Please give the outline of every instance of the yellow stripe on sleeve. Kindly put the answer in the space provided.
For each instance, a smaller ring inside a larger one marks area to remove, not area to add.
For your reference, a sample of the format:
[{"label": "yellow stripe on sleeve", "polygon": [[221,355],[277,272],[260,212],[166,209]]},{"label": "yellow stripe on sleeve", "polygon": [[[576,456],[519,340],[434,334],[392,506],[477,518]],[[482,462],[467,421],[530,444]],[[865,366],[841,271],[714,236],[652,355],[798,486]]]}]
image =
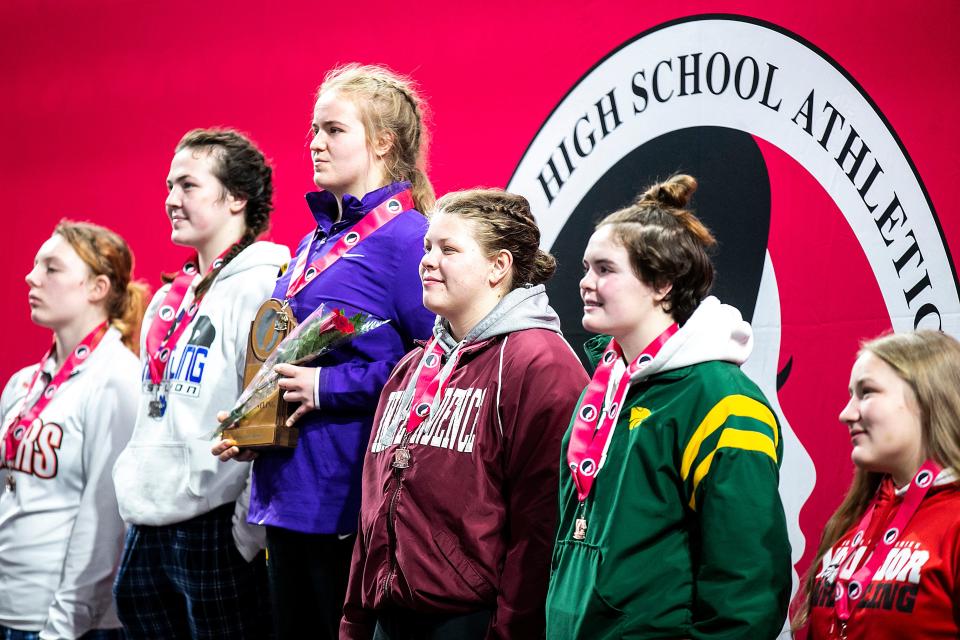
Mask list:
[{"label": "yellow stripe on sleeve", "polygon": [[727,428],[722,434],[715,449],[699,464],[694,472],[690,503],[691,509],[696,509],[696,490],[700,482],[708,474],[715,452],[722,448],[732,448],[750,451],[756,451],[766,454],[776,463],[777,459],[776,446],[771,438],[764,433]]},{"label": "yellow stripe on sleeve", "polygon": [[762,403],[746,396],[737,394],[724,397],[710,410],[696,429],[685,448],[681,463],[681,477],[686,480],[705,440],[719,428],[723,426],[729,416],[734,416],[752,418],[767,425],[772,429],[774,436],[773,442],[776,447],[779,439],[776,420],[768,407]]}]

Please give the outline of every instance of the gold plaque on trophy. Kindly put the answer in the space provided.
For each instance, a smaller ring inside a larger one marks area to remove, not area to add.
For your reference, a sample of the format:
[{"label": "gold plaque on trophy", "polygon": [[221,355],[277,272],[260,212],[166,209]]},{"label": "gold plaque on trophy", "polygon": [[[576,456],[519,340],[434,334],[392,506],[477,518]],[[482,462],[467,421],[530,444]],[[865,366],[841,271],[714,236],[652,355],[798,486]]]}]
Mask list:
[{"label": "gold plaque on trophy", "polygon": [[[233,439],[240,448],[253,448],[296,447],[298,428],[286,426],[286,421],[293,411],[291,404],[283,400],[279,389],[275,387],[271,394],[263,400],[251,414],[240,420],[238,424],[223,430],[223,437]],[[244,386],[248,385],[268,358],[282,341],[296,326],[296,320],[288,306],[280,300],[270,299],[261,306],[251,324],[245,365]]]}]

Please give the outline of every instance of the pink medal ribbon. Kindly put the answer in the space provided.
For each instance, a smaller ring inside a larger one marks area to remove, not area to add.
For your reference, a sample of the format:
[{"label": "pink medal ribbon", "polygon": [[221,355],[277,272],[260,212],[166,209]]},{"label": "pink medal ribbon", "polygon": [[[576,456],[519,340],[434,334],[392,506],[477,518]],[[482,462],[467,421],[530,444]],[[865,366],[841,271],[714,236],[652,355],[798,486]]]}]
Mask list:
[{"label": "pink medal ribbon", "polygon": [[865,563],[847,580],[838,577],[857,556],[853,551],[862,542],[871,524],[879,496],[874,497],[857,527],[856,532],[851,540],[851,553],[849,558],[839,567],[834,589],[836,618],[839,623],[841,637],[845,637],[846,626],[858,601],[863,597],[867,587],[881,564],[899,538],[904,528],[916,512],[925,496],[933,485],[935,479],[941,468],[935,461],[927,460],[913,477],[902,502],[883,533],[875,543],[872,550],[868,550],[869,556]]},{"label": "pink medal ribbon", "polygon": [[[177,312],[186,294],[198,271],[198,258],[196,253],[193,258],[184,264],[161,303],[145,341],[148,357],[150,377],[153,384],[158,385],[163,381],[164,373],[172,351],[180,337],[197,314],[203,296],[196,297],[190,307],[178,316]],[[232,245],[213,261],[207,271],[209,273],[221,265],[224,257],[233,247]]]},{"label": "pink medal ribbon", "polygon": [[622,350],[615,339],[611,339],[599,362],[585,393],[576,417],[568,446],[567,461],[578,493],[580,517],[575,521],[574,539],[584,540],[586,532],[586,521],[582,514],[594,481],[604,463],[609,442],[625,396],[628,390],[631,376],[647,367],[657,355],[662,347],[680,328],[675,322],[646,347],[627,367],[617,383],[611,403],[604,407],[606,394],[616,361],[624,357]]},{"label": "pink medal ribbon", "polygon": [[330,250],[307,267],[306,262],[312,245],[307,247],[299,256],[294,266],[285,296],[288,300],[293,297],[311,281],[337,261],[352,248],[377,231],[402,212],[413,208],[413,200],[410,190],[405,190],[382,203],[367,213],[342,237],[336,242]]},{"label": "pink medal ribbon", "polygon": [[[410,409],[405,428],[408,435],[413,433],[430,415],[435,398],[442,395],[445,385],[440,379],[442,351],[438,338],[434,337],[426,346],[422,357],[417,380],[415,385]],[[404,438],[403,442],[395,451],[392,466],[397,469],[404,469],[410,466],[411,455]],[[455,360],[451,369],[455,369],[463,349],[457,349],[454,356]]]},{"label": "pink medal ribbon", "polygon": [[[100,343],[108,328],[108,322],[105,321],[99,325],[81,341],[30,406],[25,402],[18,415],[9,423],[3,438],[5,444],[4,465],[9,468],[20,465],[12,463],[18,454],[22,442],[32,424],[49,404],[62,384],[68,380],[78,365],[85,361]],[[27,397],[28,399],[36,383],[55,354],[55,345],[53,345],[40,362],[28,385]],[[15,486],[11,476],[7,476],[7,489],[13,491]]]},{"label": "pink medal ribbon", "polygon": [[[154,398],[149,404],[149,416],[159,420],[165,412],[166,403],[162,389],[165,371],[173,351],[179,339],[189,326],[199,310],[203,295],[196,297],[188,309],[177,313],[198,271],[198,257],[195,253],[192,259],[187,261],[173,281],[152,322],[145,341],[149,372]],[[232,245],[213,261],[207,270],[207,274],[222,265],[223,258],[236,245]]]}]

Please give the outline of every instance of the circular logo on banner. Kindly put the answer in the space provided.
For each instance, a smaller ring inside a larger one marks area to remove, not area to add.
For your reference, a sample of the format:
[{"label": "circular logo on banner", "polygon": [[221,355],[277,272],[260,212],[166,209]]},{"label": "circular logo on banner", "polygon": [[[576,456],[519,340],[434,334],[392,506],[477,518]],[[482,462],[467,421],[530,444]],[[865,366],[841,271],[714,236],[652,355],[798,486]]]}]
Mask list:
[{"label": "circular logo on banner", "polygon": [[305,280],[309,282],[310,281],[315,278],[318,272],[316,268],[311,265],[307,270],[305,274]]},{"label": "circular logo on banner", "polygon": [[356,231],[352,231],[344,236],[344,243],[349,246],[356,244],[360,240],[360,236]]},{"label": "circular logo on banner", "polygon": [[607,351],[603,356],[603,361],[606,365],[612,363],[617,356],[616,352],[612,351]]},{"label": "circular logo on banner", "polygon": [[75,357],[80,360],[84,360],[89,356],[90,352],[90,348],[86,345],[79,345],[76,349],[74,353]]},{"label": "circular logo on banner", "polygon": [[594,421],[597,417],[598,413],[597,408],[593,405],[588,404],[582,407],[579,413],[580,417],[584,420],[590,422]]},{"label": "circular logo on banner", "polygon": [[166,362],[170,355],[170,348],[164,348],[159,352],[158,357],[161,362]]},{"label": "circular logo on banner", "polygon": [[899,534],[898,528],[892,527],[884,533],[883,539],[886,544],[892,544],[897,538]]},{"label": "circular logo on banner", "polygon": [[[644,188],[678,172],[693,175],[700,185],[690,206],[717,238],[715,295],[753,326],[753,352],[742,368],[764,393],[778,419],[785,450],[780,475],[791,480],[781,486],[792,547],[803,554],[794,558],[801,574],[812,559],[823,523],[835,507],[832,485],[851,465],[848,454],[823,434],[823,425],[835,423],[837,410],[827,400],[846,387],[858,343],[888,325],[899,331],[929,327],[960,335],[960,300],[954,266],[928,192],[890,122],[856,80],[824,51],[778,25],[740,16],[700,15],[656,25],[608,53],[565,93],[529,144],[506,189],[528,198],[541,231],[542,245],[557,257],[558,269],[546,288],[571,345],[581,344],[591,336],[579,328],[583,310],[578,284],[584,249],[598,219],[631,203]],[[853,294],[858,298],[856,314],[848,305]]]},{"label": "circular logo on banner", "polygon": [[187,262],[183,268],[184,273],[189,275],[193,275],[197,273],[197,268],[195,264],[191,262]]},{"label": "circular logo on banner", "polygon": [[437,354],[428,354],[424,361],[424,366],[427,368],[432,369],[437,367],[440,360]]},{"label": "circular logo on banner", "polygon": [[43,393],[44,397],[49,400],[55,393],[57,389],[57,385],[50,383],[45,389]]},{"label": "circular logo on banner", "polygon": [[415,414],[419,417],[423,418],[427,416],[430,412],[431,408],[429,403],[423,402],[416,406],[415,410]]},{"label": "circular logo on banner", "polygon": [[857,581],[851,581],[849,584],[847,589],[850,599],[854,600],[858,600],[862,594],[862,588],[861,584]]},{"label": "circular logo on banner", "polygon": [[166,322],[172,321],[175,315],[175,311],[173,307],[169,305],[164,305],[160,307],[158,313],[158,317],[162,320]]},{"label": "circular logo on banner", "polygon": [[597,464],[592,458],[586,458],[582,460],[579,466],[580,472],[585,475],[592,477],[596,473],[597,469]]},{"label": "circular logo on banner", "polygon": [[402,205],[399,200],[395,199],[391,199],[386,203],[387,210],[391,213],[399,213],[402,209]]},{"label": "circular logo on banner", "polygon": [[917,486],[921,488],[926,488],[932,483],[934,479],[934,474],[928,470],[924,470],[918,473],[915,481]]}]

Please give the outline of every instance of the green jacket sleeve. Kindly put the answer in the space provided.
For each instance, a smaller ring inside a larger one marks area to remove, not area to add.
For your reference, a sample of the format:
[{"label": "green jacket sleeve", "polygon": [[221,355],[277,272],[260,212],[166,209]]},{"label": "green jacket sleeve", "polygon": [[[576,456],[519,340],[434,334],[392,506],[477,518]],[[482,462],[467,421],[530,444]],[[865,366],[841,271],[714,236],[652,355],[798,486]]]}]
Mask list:
[{"label": "green jacket sleeve", "polygon": [[689,503],[695,523],[692,529],[691,544],[696,566],[692,636],[700,640],[771,639],[778,637],[785,620],[791,585],[791,557],[784,513],[778,491],[779,467],[783,451],[777,420],[766,404],[742,395],[731,395],[719,401],[708,413],[686,444],[681,471],[690,495]]},{"label": "green jacket sleeve", "polygon": [[791,559],[784,514],[778,491],[778,469],[773,460],[760,452],[723,448],[715,454],[709,474],[699,488],[699,562],[695,589],[693,637],[701,640],[740,639],[774,639],[780,633],[785,619],[791,584]]}]

